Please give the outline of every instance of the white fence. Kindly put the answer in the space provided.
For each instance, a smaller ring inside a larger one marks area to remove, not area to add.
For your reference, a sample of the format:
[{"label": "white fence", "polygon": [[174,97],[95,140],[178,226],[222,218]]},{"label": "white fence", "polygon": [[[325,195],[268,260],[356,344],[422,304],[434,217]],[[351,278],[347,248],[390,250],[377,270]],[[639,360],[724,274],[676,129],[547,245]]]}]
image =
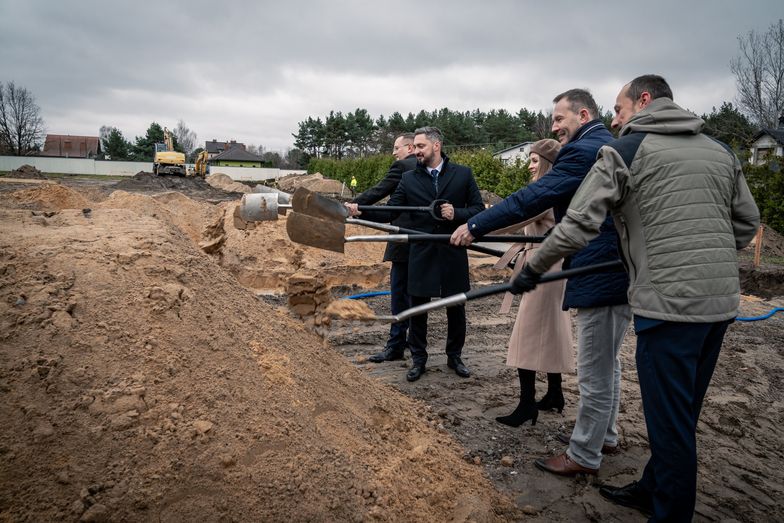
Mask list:
[{"label": "white fence", "polygon": [[[141,171],[152,172],[152,162],[106,161],[102,160],[29,156],[0,156],[0,171],[12,171],[26,164],[35,167],[45,173],[132,176]],[[260,180],[275,179],[291,174],[305,174],[305,170],[283,170],[275,168],[250,168],[210,166],[211,173],[223,173],[235,180]]]}]

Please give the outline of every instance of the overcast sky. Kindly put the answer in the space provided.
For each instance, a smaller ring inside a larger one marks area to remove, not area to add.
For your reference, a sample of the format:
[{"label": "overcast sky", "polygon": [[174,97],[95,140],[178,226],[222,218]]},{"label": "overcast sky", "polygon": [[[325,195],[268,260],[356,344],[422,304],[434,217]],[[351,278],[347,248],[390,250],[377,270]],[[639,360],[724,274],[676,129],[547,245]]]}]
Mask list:
[{"label": "overcast sky", "polygon": [[655,2],[613,1],[389,1],[170,1],[0,0],[0,81],[12,81],[34,93],[49,133],[96,136],[101,125],[117,126],[129,140],[144,133],[153,120],[172,129],[180,118],[198,135],[198,142],[232,139],[282,152],[291,147],[298,123],[310,116],[325,116],[331,110],[347,112],[363,107],[375,118],[397,111],[403,114],[446,107],[453,110],[550,110],[553,96],[574,86],[590,89],[603,109],[611,109],[620,86],[639,74],[659,73],[669,80],[678,103],[700,114],[735,98],[735,83],[728,64],[738,51],[737,37],[752,30],[763,31],[784,15],[782,0],[660,0]]}]

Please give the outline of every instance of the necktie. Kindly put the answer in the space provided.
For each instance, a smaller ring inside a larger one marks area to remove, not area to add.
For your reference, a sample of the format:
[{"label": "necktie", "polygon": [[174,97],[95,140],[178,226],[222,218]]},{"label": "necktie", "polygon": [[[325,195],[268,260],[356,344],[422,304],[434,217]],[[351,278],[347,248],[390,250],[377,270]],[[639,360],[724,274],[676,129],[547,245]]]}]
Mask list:
[{"label": "necktie", "polygon": [[431,170],[431,174],[433,181],[433,185],[436,192],[437,194],[438,190],[438,175],[439,171],[436,169]]}]

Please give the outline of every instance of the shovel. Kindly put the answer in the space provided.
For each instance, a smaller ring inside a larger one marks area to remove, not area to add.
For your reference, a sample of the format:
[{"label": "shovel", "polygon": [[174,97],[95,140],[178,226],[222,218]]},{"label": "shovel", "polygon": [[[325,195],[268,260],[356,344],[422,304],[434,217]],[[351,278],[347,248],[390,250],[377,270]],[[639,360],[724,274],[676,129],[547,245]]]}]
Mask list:
[{"label": "shovel", "polygon": [[[345,223],[350,224],[363,226],[396,234],[404,233],[405,234],[422,234],[421,231],[399,227],[394,225],[375,222],[352,218],[348,218]],[[490,247],[474,244],[465,247],[470,250],[498,257],[504,256],[505,251],[501,249],[494,249]],[[514,269],[514,260],[510,260],[508,267]]]},{"label": "shovel", "polygon": [[[324,219],[330,219],[343,222],[348,216],[348,210],[341,202],[324,197],[301,186],[293,194],[291,200],[293,211]],[[448,203],[448,200],[435,200],[428,206],[387,206],[359,205],[358,210],[365,210],[399,212],[428,212],[434,219],[444,222],[444,218],[440,215],[440,205]]]},{"label": "shovel", "polygon": [[[353,236],[345,237],[345,223],[324,219],[293,211],[288,215],[286,228],[289,237],[292,241],[309,246],[344,253],[344,243],[351,242],[389,241],[401,242],[430,241],[448,242],[452,235],[446,234],[426,234],[422,233],[412,234]],[[481,241],[510,243],[521,242],[543,242],[543,237],[497,235],[497,236],[484,236]],[[494,251],[492,254],[497,255]]]},{"label": "shovel", "polygon": [[[433,301],[419,306],[408,309],[396,315],[384,316],[378,316],[365,319],[393,323],[404,321],[410,318],[436,309],[463,304],[467,301],[500,293],[511,291],[513,287],[512,283],[507,283],[487,286]],[[578,268],[544,274],[539,281],[540,284],[613,269],[619,269],[624,267],[621,259]]]}]

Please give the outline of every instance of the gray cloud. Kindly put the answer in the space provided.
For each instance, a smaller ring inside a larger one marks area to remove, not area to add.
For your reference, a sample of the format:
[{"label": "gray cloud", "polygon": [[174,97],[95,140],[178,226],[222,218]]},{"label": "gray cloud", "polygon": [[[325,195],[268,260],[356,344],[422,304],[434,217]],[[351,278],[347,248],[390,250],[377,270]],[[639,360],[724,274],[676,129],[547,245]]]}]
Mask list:
[{"label": "gray cloud", "polygon": [[660,1],[654,5],[615,1],[596,3],[572,1],[537,2],[411,1],[384,3],[352,1],[226,2],[187,1],[116,3],[79,0],[57,3],[15,0],[0,0],[0,80],[12,80],[34,92],[49,130],[60,133],[95,134],[102,124],[117,126],[129,138],[142,134],[152,120],[172,127],[181,118],[197,133],[200,140],[232,138],[278,150],[291,146],[298,121],[335,110],[346,112],[362,107],[374,116],[447,107],[457,110],[548,109],[553,95],[572,87],[589,87],[601,105],[609,109],[620,86],[638,74],[654,72],[664,75],[672,85],[678,102],[699,113],[734,99],[735,85],[727,64],[737,51],[737,35],[764,29],[784,14],[781,1],[759,0],[751,5],[733,1]]}]

